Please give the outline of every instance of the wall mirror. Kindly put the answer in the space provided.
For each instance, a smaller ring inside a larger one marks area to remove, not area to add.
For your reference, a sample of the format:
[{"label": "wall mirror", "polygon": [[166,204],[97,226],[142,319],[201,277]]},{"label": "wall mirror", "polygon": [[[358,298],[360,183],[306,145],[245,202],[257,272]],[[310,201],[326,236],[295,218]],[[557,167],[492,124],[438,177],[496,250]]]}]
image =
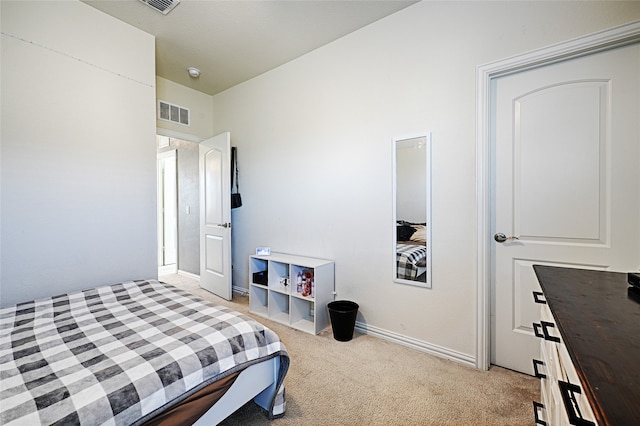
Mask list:
[{"label": "wall mirror", "polygon": [[431,172],[430,168],[431,154],[431,137],[429,133],[423,135],[393,140],[393,216],[395,228],[393,234],[394,257],[393,262],[393,278],[395,282],[431,288],[431,235],[430,206]]}]

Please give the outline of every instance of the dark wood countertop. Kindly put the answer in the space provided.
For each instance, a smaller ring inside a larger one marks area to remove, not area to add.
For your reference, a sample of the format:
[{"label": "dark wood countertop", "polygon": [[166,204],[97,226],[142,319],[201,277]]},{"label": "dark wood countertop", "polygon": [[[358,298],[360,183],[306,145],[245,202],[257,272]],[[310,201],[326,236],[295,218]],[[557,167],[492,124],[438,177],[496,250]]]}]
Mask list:
[{"label": "dark wood countertop", "polygon": [[590,402],[599,425],[640,425],[640,292],[628,286],[626,273],[607,272],[534,265],[534,269],[561,334]]}]

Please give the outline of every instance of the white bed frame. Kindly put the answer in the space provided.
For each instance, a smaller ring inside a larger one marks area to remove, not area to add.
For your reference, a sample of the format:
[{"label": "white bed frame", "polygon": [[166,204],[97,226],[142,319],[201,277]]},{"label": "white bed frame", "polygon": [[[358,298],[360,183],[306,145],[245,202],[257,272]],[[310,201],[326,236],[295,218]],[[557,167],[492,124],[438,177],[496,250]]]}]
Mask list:
[{"label": "white bed frame", "polygon": [[280,357],[275,357],[268,360],[253,365],[242,371],[228,391],[201,417],[193,424],[197,426],[209,426],[216,425],[233,413],[252,399],[261,407],[268,411],[270,408],[270,403],[277,392],[277,384],[280,365]]}]

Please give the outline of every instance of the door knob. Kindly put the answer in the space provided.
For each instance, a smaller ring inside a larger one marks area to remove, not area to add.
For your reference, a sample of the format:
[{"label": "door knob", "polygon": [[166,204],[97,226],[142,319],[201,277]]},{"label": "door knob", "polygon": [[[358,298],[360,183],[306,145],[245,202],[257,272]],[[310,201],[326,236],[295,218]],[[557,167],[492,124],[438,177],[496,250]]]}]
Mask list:
[{"label": "door knob", "polygon": [[515,236],[511,236],[507,237],[504,233],[496,233],[494,236],[494,240],[497,242],[502,243],[507,241],[518,240],[519,240],[519,238]]},{"label": "door knob", "polygon": [[231,223],[224,223],[222,224],[217,224],[217,226],[225,228],[229,228],[231,227]]}]

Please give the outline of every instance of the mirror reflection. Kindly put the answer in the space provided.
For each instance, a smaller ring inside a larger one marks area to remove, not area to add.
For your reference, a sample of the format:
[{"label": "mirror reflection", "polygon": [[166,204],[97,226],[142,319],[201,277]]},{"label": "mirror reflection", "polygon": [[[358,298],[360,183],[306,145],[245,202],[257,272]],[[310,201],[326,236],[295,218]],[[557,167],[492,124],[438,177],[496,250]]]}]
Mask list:
[{"label": "mirror reflection", "polygon": [[394,220],[395,224],[394,241],[395,252],[394,267],[394,281],[402,283],[427,287],[431,287],[431,277],[430,222],[430,172],[429,168],[430,154],[430,135],[394,140]]}]

